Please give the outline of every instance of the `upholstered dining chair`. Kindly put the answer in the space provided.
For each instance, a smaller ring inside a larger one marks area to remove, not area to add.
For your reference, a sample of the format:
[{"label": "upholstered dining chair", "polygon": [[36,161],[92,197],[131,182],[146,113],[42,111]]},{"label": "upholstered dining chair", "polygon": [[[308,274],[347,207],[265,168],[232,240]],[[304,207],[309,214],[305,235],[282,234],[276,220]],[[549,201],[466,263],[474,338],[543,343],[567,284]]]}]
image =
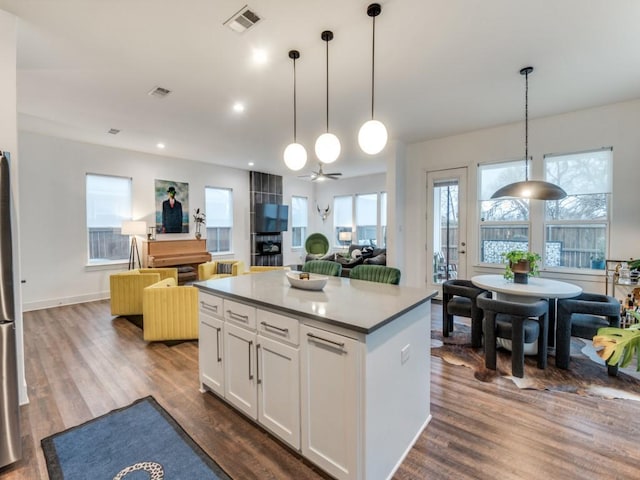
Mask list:
[{"label": "upholstered dining chair", "polygon": [[331,276],[340,276],[342,271],[342,266],[340,263],[324,260],[310,260],[303,265],[302,270],[304,272],[320,274]]},{"label": "upholstered dining chair", "polygon": [[487,290],[475,286],[470,280],[458,279],[452,279],[444,282],[442,286],[443,297],[442,308],[443,321],[442,326],[443,336],[447,337],[453,331],[454,325],[454,316],[466,317],[471,319],[471,344],[473,348],[480,348],[482,344],[483,312],[477,305],[476,298]]},{"label": "upholstered dining chair", "polygon": [[[556,359],[555,363],[558,368],[569,369],[571,336],[575,336],[580,338],[591,339],[596,335],[599,328],[608,326],[615,327],[620,327],[620,304],[615,298],[607,295],[587,293],[583,293],[575,297],[558,300],[557,309],[556,350]],[[617,375],[617,366],[607,366],[609,375]]]},{"label": "upholstered dining chair", "polygon": [[548,301],[543,299],[530,303],[523,303],[504,300],[491,299],[489,291],[477,296],[477,304],[484,312],[484,338],[485,364],[487,368],[496,370],[496,343],[498,337],[511,340],[512,358],[512,375],[521,379],[524,375],[524,344],[538,340],[537,367],[541,369],[546,368],[547,358]]},{"label": "upholstered dining chair", "polygon": [[397,285],[399,284],[401,276],[401,271],[397,268],[379,265],[366,265],[358,265],[352,268],[350,274],[350,279],[360,280]]},{"label": "upholstered dining chair", "polygon": [[217,260],[208,262],[198,265],[198,280],[206,280],[242,275],[245,270],[244,262],[240,260],[233,260]]}]

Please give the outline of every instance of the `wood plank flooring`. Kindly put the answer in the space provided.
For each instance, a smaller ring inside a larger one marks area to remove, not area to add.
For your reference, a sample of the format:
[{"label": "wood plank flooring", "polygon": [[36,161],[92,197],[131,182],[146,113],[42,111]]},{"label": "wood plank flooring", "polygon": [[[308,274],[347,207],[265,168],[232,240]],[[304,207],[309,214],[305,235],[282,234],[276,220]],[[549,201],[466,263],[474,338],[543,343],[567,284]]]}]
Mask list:
[{"label": "wood plank flooring", "polygon": [[[140,397],[152,395],[215,460],[235,479],[324,479],[328,478],[296,454],[210,393],[198,392],[198,342],[187,342],[169,347],[161,343],[148,344],[143,341],[140,329],[125,319],[110,316],[108,300],[30,312],[24,314],[26,370],[30,403],[21,409],[24,460],[0,470],[2,480],[48,479],[40,442],[42,438],[130,403]],[[636,479],[640,477],[640,402],[588,398],[573,394],[531,391],[482,383],[474,379],[470,369],[445,364],[431,356],[432,370],[431,397],[433,419],[394,477],[398,480],[417,479]],[[433,305],[434,324],[440,320],[440,305]]]}]

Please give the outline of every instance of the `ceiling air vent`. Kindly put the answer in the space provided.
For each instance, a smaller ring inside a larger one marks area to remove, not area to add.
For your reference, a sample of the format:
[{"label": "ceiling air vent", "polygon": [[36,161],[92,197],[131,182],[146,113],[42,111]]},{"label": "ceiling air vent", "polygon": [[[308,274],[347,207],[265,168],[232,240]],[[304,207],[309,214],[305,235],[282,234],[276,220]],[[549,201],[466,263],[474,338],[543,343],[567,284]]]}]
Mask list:
[{"label": "ceiling air vent", "polygon": [[114,128],[112,128],[108,130],[108,133],[114,135],[118,134],[120,131],[121,130]]},{"label": "ceiling air vent", "polygon": [[159,86],[155,86],[152,90],[148,92],[148,95],[153,96],[159,98],[163,98],[170,94],[171,90]]},{"label": "ceiling air vent", "polygon": [[243,33],[254,25],[262,19],[252,10],[246,5],[224,22],[223,25],[227,26],[231,29],[239,33]]}]

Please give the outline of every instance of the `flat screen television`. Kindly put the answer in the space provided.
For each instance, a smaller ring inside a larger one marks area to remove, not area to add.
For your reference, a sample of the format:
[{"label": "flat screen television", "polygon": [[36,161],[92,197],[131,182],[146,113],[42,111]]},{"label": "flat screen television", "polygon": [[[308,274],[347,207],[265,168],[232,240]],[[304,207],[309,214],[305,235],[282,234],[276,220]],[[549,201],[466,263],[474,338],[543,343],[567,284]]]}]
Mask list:
[{"label": "flat screen television", "polygon": [[288,230],[288,205],[264,203],[255,205],[255,229],[256,233],[278,233]]}]

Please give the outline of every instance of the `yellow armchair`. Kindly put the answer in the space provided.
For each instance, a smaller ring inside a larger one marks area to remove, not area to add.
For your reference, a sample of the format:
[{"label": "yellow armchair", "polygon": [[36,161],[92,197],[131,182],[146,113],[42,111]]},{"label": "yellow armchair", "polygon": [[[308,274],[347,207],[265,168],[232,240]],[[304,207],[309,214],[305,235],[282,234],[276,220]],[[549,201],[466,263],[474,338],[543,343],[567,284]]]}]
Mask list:
[{"label": "yellow armchair", "polygon": [[198,338],[198,292],[196,287],[190,286],[177,286],[176,279],[168,278],[145,288],[143,292],[143,337],[145,341],[189,340]]},{"label": "yellow armchair", "polygon": [[245,268],[243,261],[235,260],[217,260],[208,262],[198,265],[198,280],[206,280],[229,277],[230,276],[236,276],[244,274]]},{"label": "yellow armchair", "polygon": [[116,316],[121,315],[141,315],[143,312],[142,297],[144,288],[167,278],[173,278],[177,281],[177,268],[147,268],[145,269],[136,269],[110,275],[110,292],[111,314]]}]

